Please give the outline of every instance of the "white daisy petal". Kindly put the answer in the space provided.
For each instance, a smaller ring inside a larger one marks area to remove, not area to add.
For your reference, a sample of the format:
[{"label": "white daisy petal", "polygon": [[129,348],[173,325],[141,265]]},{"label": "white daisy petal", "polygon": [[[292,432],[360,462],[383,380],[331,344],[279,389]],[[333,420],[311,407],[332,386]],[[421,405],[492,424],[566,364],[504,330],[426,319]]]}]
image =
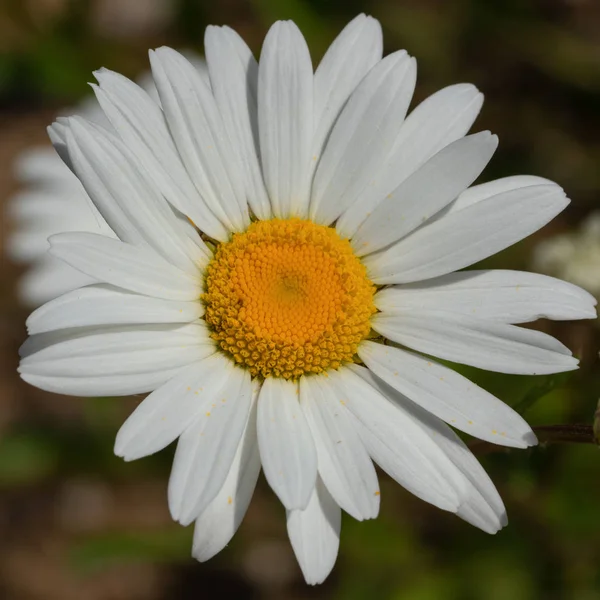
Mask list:
[{"label": "white daisy petal", "polygon": [[336,224],[336,229],[341,236],[351,238],[369,213],[407,178],[429,159],[447,145],[465,136],[478,114],[483,102],[483,95],[471,84],[457,84],[442,89],[425,100],[410,113],[404,122],[396,139],[394,147],[374,181],[361,194],[360,201],[356,202],[341,215]]},{"label": "white daisy petal", "polygon": [[352,239],[352,245],[359,256],[376,251],[404,237],[423,223],[453,200],[479,176],[491,158],[497,147],[498,138],[487,131],[459,139],[441,150],[405,180],[380,203],[359,227]]},{"label": "white daisy petal", "polygon": [[[458,516],[487,533],[494,534],[507,525],[508,521],[504,505],[493,483],[483,468],[464,443],[451,429],[440,420],[429,414],[432,425],[430,433],[436,441],[466,477],[470,484],[466,499],[456,512]],[[428,421],[422,418],[421,423]]]},{"label": "white daisy petal", "polygon": [[123,396],[150,392],[181,373],[185,366],[172,369],[156,370],[149,372],[125,374],[112,374],[92,377],[72,375],[65,376],[41,375],[33,374],[24,369],[19,368],[21,378],[26,382],[45,391],[82,397]]},{"label": "white daisy petal", "polygon": [[318,477],[309,501],[304,510],[292,510],[287,512],[287,528],[290,541],[306,582],[311,585],[322,583],[332,570],[336,560],[339,548],[339,540],[341,525],[341,510],[329,493],[321,480]]},{"label": "white daisy petal", "polygon": [[314,178],[309,215],[312,221],[328,225],[357,200],[363,190],[376,175],[382,162],[390,152],[404,119],[413,93],[416,80],[416,62],[403,51],[399,51],[380,61],[362,80],[345,105],[331,132]]},{"label": "white daisy petal", "polygon": [[[211,90],[192,64],[176,51],[163,47],[150,53],[152,71],[171,134],[183,162],[194,184],[213,213],[230,231],[243,231],[250,222],[243,187],[243,179],[235,169],[234,153],[226,134],[220,113]],[[218,237],[222,242],[228,238]]]},{"label": "white daisy petal", "polygon": [[391,314],[378,314],[373,317],[371,323],[373,329],[393,341],[424,353],[448,360],[498,372],[518,374],[544,374],[561,372],[577,369],[578,361],[565,346],[550,336],[541,332],[441,310],[412,310]]},{"label": "white daisy petal", "polygon": [[429,435],[467,479],[468,485],[465,499],[459,508],[457,514],[471,523],[489,533],[495,533],[507,523],[505,507],[494,485],[485,471],[461,439],[442,421],[414,403],[374,375],[367,369],[356,366],[350,367],[389,400],[413,418]]},{"label": "white daisy petal", "polygon": [[47,127],[47,131],[49,138],[52,143],[55,150],[65,165],[74,173],[74,170],[67,146],[67,128],[64,122],[65,118],[60,118],[51,125]]},{"label": "white daisy petal", "polygon": [[105,284],[96,284],[71,291],[45,304],[33,312],[26,321],[29,335],[67,328],[117,324],[154,323],[184,323],[198,320],[204,313],[203,305],[196,301],[175,301],[143,296]]},{"label": "white daisy petal", "polygon": [[314,377],[301,377],[299,384],[301,402],[313,435],[317,452],[319,473],[328,490],[340,506],[355,518],[359,520],[375,518],[379,510],[379,489],[377,477],[373,464],[349,416],[336,398],[335,393],[327,384],[326,378]]},{"label": "white daisy petal", "polygon": [[239,167],[243,172],[248,202],[255,215],[262,219],[269,219],[271,215],[271,207],[264,183],[259,160],[258,122],[257,103],[258,65],[247,45],[237,33],[228,27],[220,27],[208,26],[205,33],[205,49],[212,89],[223,119],[223,123],[238,159]]},{"label": "white daisy petal", "polygon": [[361,13],[349,23],[336,38],[323,57],[314,75],[314,119],[315,131],[312,142],[313,156],[312,167],[316,167],[332,127],[347,99],[362,79],[382,58],[383,44],[381,26],[377,20]]},{"label": "white daisy petal", "polygon": [[211,253],[200,237],[196,235],[196,244],[190,248],[186,242],[190,239],[183,233],[178,220],[169,206],[136,167],[134,157],[122,142],[109,133],[75,116],[69,119],[67,138],[69,152],[76,172],[100,213],[122,241],[151,247],[163,257],[181,268],[192,271],[196,268],[195,261],[202,260],[205,264]]},{"label": "white daisy petal", "polygon": [[102,376],[112,373],[116,375],[137,372],[147,372],[157,369],[165,370],[182,366],[203,358],[214,351],[214,343],[210,340],[207,328],[202,322],[192,324],[108,326],[67,329],[30,336],[21,347],[21,372],[45,375],[85,377]]},{"label": "white daisy petal", "polygon": [[455,512],[460,505],[466,485],[464,478],[441,450],[412,418],[404,412],[393,406],[371,385],[360,377],[359,370],[351,366],[330,376],[331,383],[335,388],[339,401],[354,415],[361,436],[370,455],[380,467],[409,491],[418,497],[440,508]]},{"label": "white daisy petal", "polygon": [[500,445],[523,448],[537,443],[534,433],[524,419],[511,408],[489,393],[453,370],[418,355],[393,347],[367,341],[363,341],[359,347],[358,354],[368,368],[392,387],[409,398],[417,404],[454,427],[481,439]]},{"label": "white daisy petal", "polygon": [[63,260],[68,264],[95,279],[140,294],[171,300],[190,301],[199,299],[202,289],[200,277],[194,278],[167,262],[149,249],[128,244],[106,237],[89,233],[67,233],[51,236],[49,254]]},{"label": "white daisy petal", "polygon": [[187,429],[205,407],[214,402],[225,383],[229,373],[229,360],[218,353],[214,353],[206,358],[189,366],[179,375],[152,392],[136,409],[123,424],[117,435],[114,453],[129,461],[149,455],[161,450],[172,442]]},{"label": "white daisy petal", "polygon": [[[469,207],[481,201],[506,192],[525,188],[538,185],[556,185],[555,183],[545,178],[534,176],[511,176],[470,187],[466,190],[453,202],[447,208],[447,214],[453,213]],[[438,216],[444,216],[441,212]]]},{"label": "white daisy petal", "polygon": [[311,432],[298,400],[298,384],[272,377],[264,380],[258,403],[257,426],[259,448],[265,476],[269,484],[287,509],[302,509],[306,508],[314,488],[317,471],[317,455]]},{"label": "white daisy petal", "polygon": [[542,318],[561,320],[590,319],[596,317],[596,299],[586,291],[574,285],[548,276],[525,272],[502,270],[474,270],[449,274],[422,282],[384,288],[375,295],[375,305],[384,315],[416,310],[435,310],[441,307],[446,311],[504,323],[526,323]]},{"label": "white daisy petal", "polygon": [[245,515],[255,489],[261,466],[256,433],[256,400],[260,387],[255,379],[253,385],[254,394],[252,408],[245,428],[228,475],[220,491],[196,520],[194,529],[193,556],[201,562],[207,561],[224,548],[233,537]]},{"label": "white daisy petal", "polygon": [[178,443],[168,487],[169,507],[173,518],[184,525],[188,525],[199,516],[217,495],[225,482],[229,472],[247,422],[252,402],[252,386],[249,372],[234,366],[229,360],[225,383],[222,389],[203,401],[197,417],[181,436]]},{"label": "white daisy petal", "polygon": [[555,185],[535,185],[499,194],[444,217],[419,229],[387,250],[365,257],[364,262],[368,269],[371,281],[378,284],[415,282],[439,276],[466,267],[492,255],[519,241],[545,225],[568,205],[569,201],[560,187]]},{"label": "white daisy petal", "polygon": [[97,98],[112,125],[130,149],[152,183],[174,207],[191,218],[206,233],[217,239],[226,235],[223,226],[213,214],[195,188],[182,163],[166,123],[163,111],[144,89],[117,73],[103,68],[93,73],[100,85],[93,87]]},{"label": "white daisy petal", "polygon": [[[104,167],[103,157],[97,156],[98,150],[98,144],[88,129],[93,128],[94,133],[98,133],[96,128],[90,124],[85,128],[85,123],[73,118],[72,120],[64,119],[65,123],[61,124],[61,133],[64,137],[65,150],[68,154],[72,165],[72,170],[82,183],[85,190],[104,219],[121,240],[140,245],[144,243],[143,237],[137,229],[136,224],[132,222],[114,197],[105,182],[97,175],[95,167]],[[81,141],[88,143],[81,148]],[[72,125],[76,126],[74,134]],[[89,148],[88,152],[83,151]]]},{"label": "white daisy petal", "polygon": [[274,215],[278,218],[305,217],[308,210],[309,183],[308,178],[313,126],[313,75],[311,59],[305,40],[295,24],[290,21],[279,21],[271,27],[265,39],[260,57],[258,83],[258,113],[260,150],[264,180],[269,194]]},{"label": "white daisy petal", "polygon": [[[72,378],[73,385],[67,385],[63,392],[83,396],[108,395],[99,393],[96,386],[86,387],[86,381],[102,383],[104,377],[109,385],[112,376],[117,382],[122,375],[127,385],[123,391],[115,384],[110,395],[130,395],[128,377],[143,374],[151,379],[154,371],[169,372],[204,358],[214,352],[214,345],[208,336],[205,326],[198,324],[185,325],[152,325],[69,329],[35,335],[28,338],[20,350],[22,358],[19,370],[25,381],[37,376],[48,384],[43,388],[53,391],[57,383]],[[82,390],[75,393],[71,389]]]}]

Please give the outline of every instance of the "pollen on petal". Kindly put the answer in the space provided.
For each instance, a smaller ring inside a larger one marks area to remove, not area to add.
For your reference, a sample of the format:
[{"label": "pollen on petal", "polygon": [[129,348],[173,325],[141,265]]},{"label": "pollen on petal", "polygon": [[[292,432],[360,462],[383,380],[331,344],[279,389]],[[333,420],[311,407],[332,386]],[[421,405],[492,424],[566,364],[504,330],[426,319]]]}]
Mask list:
[{"label": "pollen on petal", "polygon": [[370,333],[370,316],[376,311],[373,299],[375,287],[367,277],[366,269],[354,253],[348,240],[340,238],[334,229],[299,219],[256,221],[243,233],[234,234],[232,241],[220,245],[206,271],[206,292],[202,297],[206,307],[205,319],[211,330],[211,336],[235,362],[248,368],[253,376],[295,379],[304,374],[317,373],[339,368],[343,362],[351,362],[361,341]]}]

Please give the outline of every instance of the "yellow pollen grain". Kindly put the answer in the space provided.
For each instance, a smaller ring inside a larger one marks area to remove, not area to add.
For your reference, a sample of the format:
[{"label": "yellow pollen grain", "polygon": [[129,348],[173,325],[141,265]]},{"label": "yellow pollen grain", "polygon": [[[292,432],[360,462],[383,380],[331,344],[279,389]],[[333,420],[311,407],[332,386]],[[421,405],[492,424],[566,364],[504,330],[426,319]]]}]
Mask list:
[{"label": "yellow pollen grain", "polygon": [[298,379],[302,375],[339,368],[343,362],[352,362],[360,342],[370,333],[370,318],[376,311],[373,301],[375,287],[367,277],[366,269],[354,253],[348,240],[341,239],[333,228],[294,218],[286,220],[277,219],[253,222],[244,233],[234,234],[230,242],[219,245],[212,260],[207,267],[206,292],[202,297],[205,307],[205,319],[211,330],[211,336],[235,362],[249,369],[252,376]]}]

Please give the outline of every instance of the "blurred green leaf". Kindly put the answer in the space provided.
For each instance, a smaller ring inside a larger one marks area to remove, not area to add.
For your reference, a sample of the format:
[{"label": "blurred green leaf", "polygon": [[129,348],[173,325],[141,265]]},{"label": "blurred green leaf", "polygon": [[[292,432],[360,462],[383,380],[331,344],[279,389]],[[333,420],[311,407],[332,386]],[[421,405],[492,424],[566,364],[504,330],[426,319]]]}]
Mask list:
[{"label": "blurred green leaf", "polygon": [[594,417],[593,428],[594,439],[596,444],[600,445],[600,401],[599,399],[595,413]]},{"label": "blurred green leaf", "polygon": [[545,376],[537,380],[537,383],[525,393],[523,397],[517,403],[513,405],[514,410],[522,415],[535,405],[538,401],[551,392],[563,386],[569,381],[572,376],[572,372],[566,372]]},{"label": "blurred green leaf", "polygon": [[190,558],[193,534],[192,528],[183,528],[175,524],[170,529],[158,531],[119,532],[108,533],[88,538],[74,543],[69,550],[69,559],[74,568],[81,571],[91,571],[105,568],[114,564],[149,562],[166,562]]},{"label": "blurred green leaf", "polygon": [[34,434],[15,434],[7,435],[0,440],[0,487],[7,487],[17,486],[37,483],[50,475],[55,471],[59,461],[58,451],[49,441]]}]

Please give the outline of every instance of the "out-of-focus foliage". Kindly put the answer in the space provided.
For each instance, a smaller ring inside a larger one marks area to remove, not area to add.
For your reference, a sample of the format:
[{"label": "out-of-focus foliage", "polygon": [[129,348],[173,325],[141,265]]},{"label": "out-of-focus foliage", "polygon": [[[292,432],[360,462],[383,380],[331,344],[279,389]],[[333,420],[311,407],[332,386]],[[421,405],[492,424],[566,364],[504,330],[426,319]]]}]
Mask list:
[{"label": "out-of-focus foliage", "polygon": [[[546,441],[533,450],[513,451],[473,442],[473,448],[496,483],[509,511],[510,526],[493,538],[419,501],[381,474],[382,506],[380,518],[372,522],[344,521],[339,562],[330,579],[320,588],[305,588],[285,537],[284,511],[262,481],[242,528],[229,548],[204,566],[189,559],[191,533],[170,521],[165,491],[172,451],[126,465],[111,454],[115,432],[136,402],[122,399],[73,399],[45,394],[18,381],[16,351],[24,336],[25,309],[18,307],[13,285],[20,271],[2,258],[0,292],[0,598],[41,600],[201,598],[213,593],[232,598],[313,598],[416,600],[461,600],[600,599],[600,449],[590,442],[600,389],[597,355],[599,330],[590,323],[538,324],[566,343],[583,362],[580,372],[550,377],[514,377],[455,367],[508,403],[518,408]],[[418,58],[419,80],[415,103],[442,86],[463,81],[475,83],[487,97],[475,130],[490,129],[499,134],[501,146],[485,174],[486,179],[526,172],[559,181],[574,202],[564,215],[538,235],[484,262],[486,267],[529,269],[532,247],[547,234],[571,229],[600,202],[600,3],[596,0],[325,0],[78,0],[5,0],[0,5],[0,201],[16,191],[10,165],[16,153],[45,139],[44,129],[54,111],[75,103],[87,93],[92,70],[104,66],[134,77],[147,68],[146,49],[164,44],[201,51],[204,26],[213,23],[236,27],[258,55],[264,34],[273,20],[292,17],[303,29],[316,63],[338,31],[356,12],[366,11],[382,21],[387,52],[403,47]]]}]

